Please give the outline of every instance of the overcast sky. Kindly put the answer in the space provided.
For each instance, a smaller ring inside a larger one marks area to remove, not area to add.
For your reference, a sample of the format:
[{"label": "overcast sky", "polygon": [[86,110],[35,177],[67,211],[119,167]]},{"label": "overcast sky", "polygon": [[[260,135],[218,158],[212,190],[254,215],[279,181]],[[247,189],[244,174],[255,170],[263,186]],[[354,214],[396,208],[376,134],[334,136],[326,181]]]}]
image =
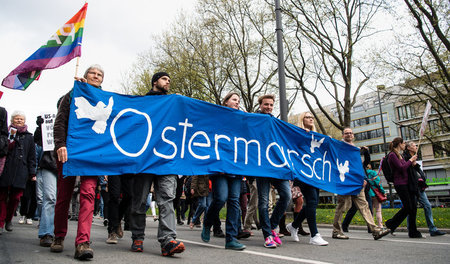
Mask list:
[{"label": "overcast sky", "polygon": [[[98,63],[105,69],[105,76],[103,86],[104,90],[119,92],[123,73],[127,72],[136,60],[138,54],[147,51],[154,45],[152,36],[157,35],[167,28],[179,12],[192,12],[197,0],[130,0],[126,1],[112,0],[91,0],[88,6],[78,75],[81,76],[89,65]],[[86,1],[28,0],[0,0],[0,41],[1,45],[0,54],[0,81],[41,46],[66,22],[81,9]],[[0,86],[0,90],[4,93],[0,101],[0,105],[6,108],[9,115],[15,110],[21,110],[25,112],[30,132],[34,132],[36,116],[43,112],[52,111],[56,112],[56,103],[59,98],[72,88],[76,65],[76,58],[68,63],[58,68],[43,71],[39,80],[32,83],[26,91],[17,91]]]}]

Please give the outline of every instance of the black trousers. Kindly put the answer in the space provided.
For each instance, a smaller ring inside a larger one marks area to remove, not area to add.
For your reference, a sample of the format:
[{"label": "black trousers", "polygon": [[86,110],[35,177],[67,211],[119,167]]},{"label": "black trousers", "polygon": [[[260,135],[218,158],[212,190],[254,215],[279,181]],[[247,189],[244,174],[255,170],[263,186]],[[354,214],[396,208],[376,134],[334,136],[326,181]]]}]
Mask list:
[{"label": "black trousers", "polygon": [[418,231],[417,229],[416,222],[417,206],[416,193],[409,190],[407,185],[394,185],[395,188],[402,202],[403,206],[391,219],[387,220],[385,224],[389,228],[394,231],[408,216],[408,230],[409,236],[415,235]]}]

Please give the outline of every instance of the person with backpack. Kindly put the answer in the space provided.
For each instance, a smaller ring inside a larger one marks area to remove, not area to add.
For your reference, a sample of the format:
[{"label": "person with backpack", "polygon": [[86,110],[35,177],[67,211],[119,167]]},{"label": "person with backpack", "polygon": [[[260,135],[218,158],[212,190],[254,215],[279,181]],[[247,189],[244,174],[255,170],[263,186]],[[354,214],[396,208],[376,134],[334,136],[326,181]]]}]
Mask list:
[{"label": "person with backpack", "polygon": [[417,203],[416,197],[417,191],[412,186],[414,185],[409,178],[408,173],[409,168],[416,165],[417,155],[414,155],[406,161],[400,153],[405,150],[406,145],[402,137],[396,137],[390,144],[390,152],[388,155],[387,161],[392,171],[394,187],[402,202],[403,206],[393,217],[385,222],[386,227],[390,229],[392,233],[408,216],[408,234],[410,238],[422,238],[421,234],[417,229],[416,223]]}]

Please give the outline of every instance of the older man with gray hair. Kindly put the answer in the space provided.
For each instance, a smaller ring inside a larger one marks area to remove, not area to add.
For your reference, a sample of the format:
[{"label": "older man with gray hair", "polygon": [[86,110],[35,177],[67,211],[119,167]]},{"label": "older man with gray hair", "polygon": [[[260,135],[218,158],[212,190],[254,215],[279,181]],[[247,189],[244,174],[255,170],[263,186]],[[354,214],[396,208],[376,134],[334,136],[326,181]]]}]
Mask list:
[{"label": "older man with gray hair", "polygon": [[[68,155],[66,145],[66,141],[68,134],[68,123],[70,111],[70,105],[72,98],[72,90],[62,97],[60,102],[54,126],[54,137],[55,151],[57,155],[58,176],[57,187],[57,196],[55,208],[54,227],[55,238],[50,247],[52,252],[62,252],[64,239],[67,233],[68,219],[68,211],[75,183],[76,177],[68,177],[64,178],[62,174],[62,164],[68,161]],[[98,176],[81,176],[80,193],[80,207],[78,221],[78,227],[75,242],[76,251],[73,258],[84,260],[93,258],[93,251],[90,247],[90,234],[92,223],[95,199],[95,192]],[[92,65],[86,71],[83,78],[75,77],[77,81],[85,82],[100,90],[103,81],[104,71],[100,65]]]}]

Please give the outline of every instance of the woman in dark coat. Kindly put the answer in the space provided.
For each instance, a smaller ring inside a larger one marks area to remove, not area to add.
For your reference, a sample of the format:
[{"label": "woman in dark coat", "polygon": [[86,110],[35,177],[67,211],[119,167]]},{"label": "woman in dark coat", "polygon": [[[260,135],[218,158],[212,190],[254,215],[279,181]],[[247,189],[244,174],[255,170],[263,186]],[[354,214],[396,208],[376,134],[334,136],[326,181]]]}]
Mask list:
[{"label": "woman in dark coat", "polygon": [[11,124],[9,127],[9,139],[8,152],[5,163],[4,169],[0,177],[0,230],[1,232],[4,226],[7,231],[12,231],[12,226],[11,221],[14,213],[17,207],[26,185],[28,179],[35,179],[36,175],[36,159],[34,139],[32,134],[27,131],[26,119],[24,113],[20,111],[15,111],[12,115],[11,120]]}]

